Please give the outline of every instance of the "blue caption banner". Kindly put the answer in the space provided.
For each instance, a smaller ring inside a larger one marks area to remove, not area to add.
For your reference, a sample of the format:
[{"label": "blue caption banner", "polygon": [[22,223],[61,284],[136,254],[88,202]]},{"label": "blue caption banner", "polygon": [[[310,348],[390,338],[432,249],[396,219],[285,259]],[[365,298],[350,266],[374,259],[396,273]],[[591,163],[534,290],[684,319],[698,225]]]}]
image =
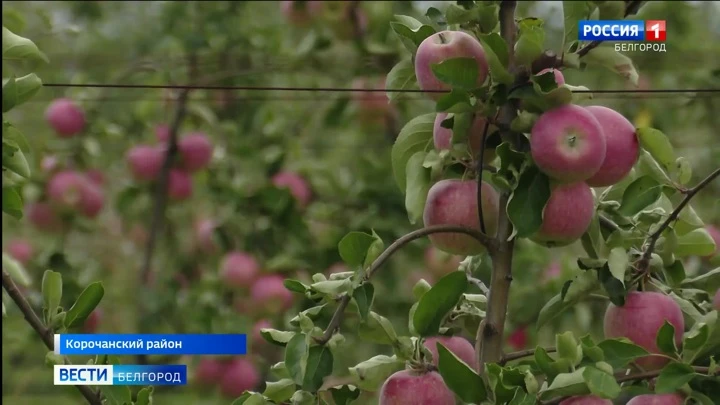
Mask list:
[{"label": "blue caption banner", "polygon": [[247,354],[247,335],[243,334],[55,334],[54,339],[54,352],[61,355],[137,355],[141,354],[154,355],[242,355]]},{"label": "blue caption banner", "polygon": [[187,385],[187,365],[54,365],[54,385],[172,385]]},{"label": "blue caption banner", "polygon": [[645,41],[645,25],[644,21],[634,20],[582,20],[578,22],[578,40],[585,41]]}]

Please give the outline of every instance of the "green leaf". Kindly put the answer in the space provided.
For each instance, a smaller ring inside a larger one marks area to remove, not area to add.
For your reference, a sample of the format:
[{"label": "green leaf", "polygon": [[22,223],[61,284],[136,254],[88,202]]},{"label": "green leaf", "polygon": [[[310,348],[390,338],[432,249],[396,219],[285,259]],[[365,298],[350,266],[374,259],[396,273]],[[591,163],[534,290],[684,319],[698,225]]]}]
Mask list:
[{"label": "green leaf", "polygon": [[[2,161],[3,169],[7,169],[25,178],[30,178],[31,173],[28,162],[23,152],[17,147],[15,151],[11,154],[7,154],[3,151],[3,157]],[[3,140],[3,150],[8,142],[9,141]]]},{"label": "green leaf", "polygon": [[448,24],[463,24],[472,21],[477,18],[477,8],[466,9],[457,5],[453,4],[448,4],[445,13],[445,17]]},{"label": "green leaf", "polygon": [[453,88],[458,88],[470,90],[477,88],[477,84],[479,72],[477,61],[473,58],[460,57],[447,59],[439,63],[431,65],[431,69],[436,78],[444,83],[448,84]]},{"label": "green leaf", "polygon": [[67,315],[65,321],[65,326],[68,328],[80,325],[84,322],[101,301],[104,295],[104,288],[102,282],[94,282],[87,286],[80,295],[72,306],[67,312]]},{"label": "green leaf", "polygon": [[485,51],[491,77],[494,82],[500,83],[508,85],[512,83],[515,77],[508,72],[507,68],[509,56],[507,45],[500,35],[496,33],[491,33],[489,34],[481,35],[479,39]]},{"label": "green leaf", "polygon": [[47,269],[44,273],[42,280],[42,287],[43,305],[48,315],[46,322],[49,322],[52,316],[56,314],[61,301],[63,290],[62,274]]},{"label": "green leaf", "polygon": [[666,280],[671,287],[677,287],[681,286],[682,282],[686,280],[686,276],[684,266],[682,261],[676,260],[671,265],[663,267],[663,272],[665,276]]},{"label": "green leaf", "polygon": [[283,284],[286,289],[292,292],[294,292],[304,294],[311,287],[303,283],[298,280],[290,279],[285,279]]},{"label": "green leaf", "polygon": [[351,279],[343,279],[341,280],[330,280],[313,283],[310,287],[314,290],[322,294],[332,295],[336,296],[343,293],[348,292],[352,287],[352,283]]},{"label": "green leaf", "polygon": [[377,233],[373,229],[372,231],[373,241],[367,251],[365,258],[364,264],[363,268],[369,268],[375,261],[385,250],[385,246],[383,241]]},{"label": "green leaf", "polygon": [[26,38],[19,36],[3,26],[2,35],[2,56],[3,60],[18,60],[39,61],[48,62],[47,58],[32,41]]},{"label": "green leaf", "polygon": [[296,316],[289,321],[291,325],[298,327],[300,323],[303,318],[312,320],[316,319],[321,312],[328,304],[327,303],[311,307],[302,311]]},{"label": "green leaf", "polygon": [[692,178],[692,167],[690,162],[688,158],[682,157],[676,158],[676,160],[671,173],[676,182],[682,185],[687,185]]},{"label": "green leaf", "polygon": [[662,185],[650,176],[646,175],[639,178],[634,181],[628,186],[623,194],[621,205],[617,212],[622,215],[630,217],[638,213],[658,200],[662,193]]},{"label": "green leaf", "polygon": [[335,405],[349,405],[360,396],[361,392],[357,387],[350,385],[344,385],[340,387],[331,388],[330,391],[334,401]]},{"label": "green leaf", "polygon": [[692,367],[686,364],[673,362],[664,367],[657,379],[655,389],[656,394],[667,394],[675,392],[688,383],[697,375]]},{"label": "green leaf", "polygon": [[680,212],[678,219],[674,227],[674,229],[678,235],[683,235],[695,229],[701,228],[705,226],[704,222],[698,215],[694,209],[691,205],[686,205]]},{"label": "green leaf", "polygon": [[459,113],[468,113],[474,111],[475,109],[472,104],[469,93],[465,91],[456,89],[452,89],[451,91],[442,95],[436,102],[436,112]]},{"label": "green leaf", "polygon": [[573,365],[577,365],[582,359],[582,351],[578,351],[578,342],[571,331],[567,331],[556,335],[556,349],[559,357],[568,361]]},{"label": "green leaf", "polygon": [[152,405],[153,401],[152,395],[154,391],[154,387],[146,387],[138,391],[137,398],[134,405]]},{"label": "green leaf", "polygon": [[268,342],[280,346],[285,346],[296,334],[296,332],[288,331],[282,331],[274,329],[267,328],[263,328],[260,332],[262,337]]},{"label": "green leaf", "polygon": [[706,273],[690,279],[685,280],[681,285],[685,288],[701,288],[706,289],[709,291],[717,291],[720,287],[720,266]]},{"label": "green leaf", "polygon": [[672,146],[667,136],[662,132],[653,128],[638,128],[636,132],[639,141],[642,148],[649,152],[652,157],[667,171],[671,170],[676,160],[675,153]]},{"label": "green leaf", "polygon": [[423,164],[427,152],[419,151],[408,160],[406,170],[407,178],[405,194],[405,204],[410,224],[416,224],[418,220],[422,218],[423,213],[425,206],[427,195],[431,185],[431,170],[424,167]]},{"label": "green leaf", "polygon": [[36,94],[42,87],[42,81],[36,74],[32,73],[19,78],[7,78],[3,84],[2,107],[4,113],[9,111],[13,108],[26,102]]},{"label": "green leaf", "polygon": [[398,338],[392,323],[386,318],[372,311],[368,315],[366,321],[361,324],[358,331],[360,338],[374,343],[392,345],[397,342]]},{"label": "green leaf", "polygon": [[597,347],[603,351],[605,360],[615,368],[621,368],[638,358],[648,355],[648,351],[641,347],[624,338],[620,339],[608,339],[598,343]]},{"label": "green leaf", "polygon": [[2,135],[4,143],[10,141],[16,146],[24,153],[30,153],[31,150],[26,138],[22,132],[8,122],[3,122],[3,129]]},{"label": "green leaf", "polygon": [[525,66],[530,66],[539,57],[544,53],[545,49],[544,45],[545,41],[545,32],[543,28],[544,23],[541,19],[535,18],[525,18],[517,22],[519,32],[519,36],[515,44],[514,51],[516,61]]},{"label": "green leaf", "polygon": [[302,385],[304,380],[304,376],[307,364],[308,354],[306,335],[298,332],[287,344],[285,351],[284,363],[293,381],[298,385]]},{"label": "green leaf", "polygon": [[695,352],[702,348],[708,341],[710,334],[710,327],[705,323],[696,323],[693,327],[689,332],[685,334],[684,338],[683,347],[683,354]]},{"label": "green leaf", "polygon": [[376,240],[376,237],[367,233],[354,231],[349,233],[339,241],[338,249],[341,257],[345,263],[352,267],[362,266],[364,263],[369,249]]},{"label": "green leaf", "polygon": [[324,345],[320,345],[316,346],[310,347],[305,370],[302,387],[303,389],[311,392],[315,392],[322,386],[324,378],[331,374],[333,370],[333,356],[329,348]]},{"label": "green leaf", "polygon": [[698,256],[707,256],[713,254],[716,248],[715,241],[705,228],[699,228],[682,235],[677,238],[677,246],[673,252],[677,257]]},{"label": "green leaf", "polygon": [[391,69],[386,78],[386,89],[391,89],[404,90],[402,91],[394,91],[386,93],[387,97],[390,102],[394,102],[406,95],[405,90],[415,90],[419,89],[416,78],[414,65],[411,59],[404,59],[398,63]]},{"label": "green leaf", "polygon": [[675,340],[675,329],[673,325],[667,321],[665,321],[662,327],[658,331],[656,338],[656,343],[658,348],[664,353],[670,355],[675,355],[678,351]]},{"label": "green leaf", "polygon": [[571,44],[577,42],[578,36],[578,22],[581,20],[586,20],[594,10],[595,6],[590,1],[563,1],[564,29],[563,50],[568,50]]},{"label": "green leaf", "polygon": [[49,366],[60,365],[66,364],[65,363],[64,356],[58,354],[53,351],[49,351],[46,353],[45,360],[45,364]]},{"label": "green leaf", "polygon": [[9,255],[4,252],[2,254],[2,269],[7,272],[11,279],[18,285],[26,287],[32,285],[32,279],[22,264]]},{"label": "green leaf", "polygon": [[550,182],[548,176],[538,170],[534,165],[526,169],[520,176],[517,187],[511,195],[507,207],[507,214],[514,227],[514,234],[518,237],[528,237],[536,233],[542,225],[543,211],[551,195]]},{"label": "green leaf", "polygon": [[606,255],[608,247],[601,231],[600,220],[598,215],[594,215],[590,225],[587,231],[581,238],[582,246],[591,258],[598,258]]},{"label": "green leaf", "polygon": [[609,270],[613,277],[618,280],[624,285],[624,280],[626,271],[629,265],[629,260],[628,255],[624,248],[620,247],[616,247],[611,250],[609,255],[607,265],[608,263]]},{"label": "green leaf", "polygon": [[455,307],[467,288],[468,282],[466,274],[462,272],[452,272],[441,278],[428,292],[423,295],[418,303],[418,306],[413,316],[413,322],[414,328],[418,334],[422,337],[432,336],[437,334],[440,328],[442,322],[446,315]]},{"label": "green leaf", "polygon": [[536,328],[539,329],[546,324],[558,316],[566,310],[579,302],[599,287],[599,281],[593,271],[586,271],[581,273],[573,279],[564,296],[560,293],[550,299],[540,311],[536,325]]},{"label": "green leaf", "polygon": [[379,355],[369,359],[350,368],[349,371],[354,380],[355,385],[361,389],[373,392],[376,392],[386,379],[394,373],[405,368],[405,362],[398,360],[395,356]]},{"label": "green leaf", "polygon": [[636,86],[638,85],[639,76],[631,59],[624,55],[623,55],[611,47],[601,45],[589,51],[583,58],[583,62],[589,65],[597,65],[602,66],[616,73]]},{"label": "green leaf", "polygon": [[586,394],[589,390],[587,384],[583,375],[585,371],[584,366],[570,373],[566,373],[558,374],[549,386],[545,389],[540,391],[541,398],[544,399],[561,396],[572,396]]},{"label": "green leaf", "polygon": [[366,320],[374,299],[374,286],[369,283],[365,283],[353,291],[353,298],[358,308],[358,311],[362,320]]},{"label": "green leaf", "polygon": [[436,33],[436,31],[432,26],[424,24],[417,20],[411,17],[402,15],[396,15],[395,17],[398,21],[390,22],[392,30],[396,33],[407,50],[414,54],[417,50],[418,46],[428,37]]},{"label": "green leaf", "polygon": [[401,130],[392,148],[391,155],[392,168],[396,183],[401,191],[406,191],[406,169],[408,160],[417,152],[426,150],[432,145],[434,121],[436,117],[435,113],[420,115],[408,122]]},{"label": "green leaf", "polygon": [[131,392],[128,386],[113,385],[111,386],[106,385],[102,386],[99,386],[99,389],[105,398],[105,402],[102,404],[111,405],[126,405],[131,403],[132,399]]},{"label": "green leaf", "polygon": [[437,344],[438,358],[438,366],[439,372],[448,387],[464,401],[468,403],[475,403],[479,404],[487,398],[487,391],[483,379],[469,366],[448,350],[445,346],[438,342]]},{"label": "green leaf", "polygon": [[594,2],[598,5],[599,13],[599,20],[620,20],[624,19],[625,15],[626,8],[625,1],[619,0],[611,0],[607,1],[598,1]]},{"label": "green leaf", "polygon": [[591,393],[599,397],[607,399],[615,399],[621,394],[621,387],[616,381],[613,375],[592,366],[587,366],[583,372],[583,377],[585,382]]},{"label": "green leaf", "polygon": [[590,336],[586,335],[581,338],[580,342],[583,354],[585,356],[593,361],[598,362],[604,362],[605,356],[602,349],[595,344]]}]

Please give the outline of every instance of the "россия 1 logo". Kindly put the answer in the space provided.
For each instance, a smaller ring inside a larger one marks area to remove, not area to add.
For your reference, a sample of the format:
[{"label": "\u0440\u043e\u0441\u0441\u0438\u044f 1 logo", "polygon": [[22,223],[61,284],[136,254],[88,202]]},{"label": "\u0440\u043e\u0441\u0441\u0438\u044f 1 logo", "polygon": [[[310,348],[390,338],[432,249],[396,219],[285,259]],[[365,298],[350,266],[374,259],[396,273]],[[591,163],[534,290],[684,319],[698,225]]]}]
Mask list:
[{"label": "\u0440\u043e\u0441\u0441\u0438\u044f 1 logo", "polygon": [[[622,42],[614,45],[616,51],[652,51],[666,52],[665,42],[666,38],[666,21],[662,20],[582,20],[578,22],[578,40],[583,41],[603,41]],[[654,42],[650,44],[643,42]]]}]

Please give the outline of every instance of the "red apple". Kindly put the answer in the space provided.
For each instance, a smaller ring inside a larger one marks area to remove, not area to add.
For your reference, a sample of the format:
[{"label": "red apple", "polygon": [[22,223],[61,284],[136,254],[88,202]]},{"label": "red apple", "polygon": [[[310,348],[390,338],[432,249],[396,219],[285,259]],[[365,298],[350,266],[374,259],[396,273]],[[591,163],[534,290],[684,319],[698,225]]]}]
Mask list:
[{"label": "red apple", "polygon": [[61,230],[64,224],[60,216],[55,211],[49,203],[43,202],[37,202],[28,204],[26,212],[28,219],[33,226],[39,230],[49,232],[55,232]]},{"label": "red apple", "polygon": [[262,276],[256,279],[251,289],[251,296],[255,306],[260,308],[263,313],[274,314],[280,313],[288,309],[292,306],[293,297],[291,292],[284,287],[284,279],[281,275],[272,274]]},{"label": "red apple", "polygon": [[85,178],[81,188],[80,206],[79,207],[80,212],[87,217],[92,218],[96,217],[101,211],[104,205],[104,194],[102,189],[88,177]]},{"label": "red apple", "polygon": [[234,360],[226,366],[225,372],[220,381],[220,391],[225,397],[234,398],[241,396],[246,391],[255,389],[261,383],[261,375],[253,363],[248,358],[239,358]]},{"label": "red apple", "polygon": [[155,127],[154,131],[157,141],[164,143],[168,141],[170,137],[170,128],[168,125],[160,124]]},{"label": "red apple", "polygon": [[592,187],[606,187],[619,182],[627,176],[639,158],[639,144],[634,125],[618,112],[603,106],[589,106],[585,109],[596,118],[602,129],[606,139],[606,153],[605,158],[598,172],[597,172],[585,182]]},{"label": "red apple", "polygon": [[86,180],[82,174],[73,170],[65,170],[56,173],[46,184],[46,193],[51,203],[62,210],[73,210],[78,208],[81,202]]},{"label": "red apple", "polygon": [[192,183],[192,179],[188,173],[177,169],[171,169],[169,174],[168,195],[172,200],[181,201],[185,200],[191,197],[193,189]]},{"label": "red apple", "polygon": [[544,271],[543,270],[542,277],[543,281],[549,281],[556,278],[562,274],[562,264],[556,261],[552,261]]},{"label": "red apple", "polygon": [[450,86],[437,79],[431,67],[448,59],[463,58],[471,58],[476,60],[478,69],[477,87],[482,87],[488,75],[488,65],[484,49],[479,41],[471,35],[462,31],[443,31],[433,34],[422,41],[417,50],[415,57],[415,72],[420,89],[431,92],[430,97],[437,99],[443,94],[437,91],[448,91]]},{"label": "red apple", "polygon": [[126,159],[134,178],[138,181],[152,181],[157,179],[162,169],[165,157],[165,153],[164,149],[156,146],[144,145],[139,145],[130,149],[126,155]]},{"label": "red apple", "polygon": [[551,185],[551,195],[544,208],[541,229],[530,238],[536,242],[551,247],[566,246],[576,241],[586,232],[590,225],[595,211],[594,199],[591,189],[586,183],[579,182],[572,184],[557,184]]},{"label": "red apple", "polygon": [[669,394],[650,394],[640,395],[633,398],[626,405],[683,405],[685,402],[685,398],[681,395],[677,393],[671,393]]},{"label": "red apple", "polygon": [[210,163],[213,151],[213,147],[208,137],[203,133],[196,132],[186,135],[178,141],[178,151],[182,162],[182,166],[189,172],[194,172],[204,168]]},{"label": "red apple", "polygon": [[526,327],[522,326],[514,330],[508,337],[508,344],[516,350],[521,350],[527,347],[528,340],[528,336]]},{"label": "red apple", "polygon": [[57,135],[63,138],[68,138],[80,134],[85,128],[86,123],[85,119],[85,115],[81,108],[70,99],[66,98],[61,98],[53,101],[45,112],[45,118],[49,124],[55,131]]},{"label": "red apple", "polygon": [[425,251],[425,255],[424,255],[426,267],[436,276],[441,277],[449,273],[457,270],[464,257],[449,254],[431,246],[429,246]]},{"label": "red apple", "polygon": [[308,205],[312,197],[312,193],[310,187],[303,177],[296,173],[288,171],[282,171],[273,176],[272,183],[276,188],[287,188],[298,203],[301,208]]},{"label": "red apple", "polygon": [[[452,149],[453,145],[452,137],[454,130],[442,127],[442,122],[447,119],[448,113],[438,113],[434,123],[433,138],[435,149],[439,151]],[[466,144],[467,150],[475,157],[481,150],[483,134],[485,130],[486,119],[478,114],[474,119],[473,123],[467,135]],[[488,163],[496,157],[493,149],[488,148],[484,157],[484,163]],[[491,134],[497,128],[489,125],[487,135]]]},{"label": "red apple", "polygon": [[[481,230],[477,207],[477,182],[473,180],[446,179],[435,183],[429,190],[423,216],[423,222],[426,227],[440,225],[454,225],[468,227]],[[485,251],[485,247],[471,236],[458,233],[437,233],[429,236],[431,243],[438,249],[451,254],[467,256],[480,254]],[[494,236],[497,230],[499,198],[498,194],[487,182],[482,182],[482,205],[485,228],[488,235]]]},{"label": "red apple", "polygon": [[97,308],[89,314],[85,321],[83,325],[83,333],[95,333],[97,330],[100,322],[102,318],[102,309]]},{"label": "red apple", "polygon": [[[642,292],[634,291],[627,294],[624,306],[620,307],[613,304],[609,305],[604,317],[604,329],[606,338],[615,338],[624,337],[644,348],[651,353],[661,353],[656,343],[656,335],[666,320],[675,327],[675,343],[679,346],[681,344],[685,326],[682,312],[679,306],[670,296],[657,292]],[[650,371],[659,369],[668,363],[669,359],[657,356],[646,356],[635,361],[643,370]]]},{"label": "red apple", "polygon": [[206,386],[213,386],[218,384],[225,374],[228,364],[216,358],[211,358],[205,357],[200,359],[195,370],[195,376],[194,380],[201,385]]},{"label": "red apple", "polygon": [[477,361],[473,345],[465,338],[458,336],[437,336],[428,338],[425,340],[424,345],[431,353],[433,357],[433,364],[438,367],[439,361],[437,343],[441,344],[461,360],[475,370],[477,366]]},{"label": "red apple", "polygon": [[707,225],[705,229],[710,235],[714,241],[716,246],[715,252],[712,254],[706,257],[706,259],[708,259],[712,258],[717,255],[720,254],[720,229],[712,225]]},{"label": "red apple", "polygon": [[207,253],[212,253],[216,251],[217,247],[215,242],[214,235],[216,228],[216,223],[210,219],[201,219],[195,223],[194,232],[195,230],[195,240],[197,248],[202,252]]},{"label": "red apple", "polygon": [[253,327],[252,334],[252,342],[256,345],[264,344],[265,340],[261,334],[261,329],[268,329],[272,328],[272,323],[266,319],[262,319],[255,323]]},{"label": "red apple", "polygon": [[600,124],[593,114],[586,109],[576,105],[566,105],[545,112],[538,118],[533,127],[531,133],[530,145],[532,157],[537,167],[550,177],[560,182],[569,183],[584,181],[595,175],[600,169],[606,156],[607,145],[605,135]]},{"label": "red apple", "polygon": [[251,286],[260,272],[260,266],[256,259],[251,255],[247,253],[238,251],[234,251],[227,254],[223,259],[221,265],[220,276],[226,285],[235,288],[247,288]]},{"label": "red apple", "polygon": [[403,370],[393,374],[385,381],[380,390],[379,395],[379,405],[456,405],[456,400],[455,395],[445,384],[440,374],[434,371],[422,373],[409,370]]},{"label": "red apple", "polygon": [[13,240],[8,243],[5,249],[9,255],[23,265],[27,265],[32,259],[34,255],[34,250],[32,246],[28,241],[24,240]]}]

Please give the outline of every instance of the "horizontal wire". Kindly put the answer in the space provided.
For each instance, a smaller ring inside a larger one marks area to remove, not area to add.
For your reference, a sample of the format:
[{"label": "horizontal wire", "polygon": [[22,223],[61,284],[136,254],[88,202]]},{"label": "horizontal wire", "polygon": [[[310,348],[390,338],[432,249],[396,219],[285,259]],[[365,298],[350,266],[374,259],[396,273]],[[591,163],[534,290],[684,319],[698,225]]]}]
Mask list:
[{"label": "horizontal wire", "polygon": [[[447,93],[446,90],[395,89],[319,87],[245,86],[219,86],[185,85],[115,84],[89,83],[84,84],[62,83],[44,83],[42,87],[59,88],[100,88],[123,89],[172,89],[183,90],[187,89],[192,90],[231,90],[254,91],[276,91],[299,92],[376,92],[409,93]],[[667,89],[651,90],[613,89],[611,90],[573,90],[572,93],[595,93],[599,94],[618,93],[648,94],[659,93],[713,93],[720,92],[720,89]]]}]

